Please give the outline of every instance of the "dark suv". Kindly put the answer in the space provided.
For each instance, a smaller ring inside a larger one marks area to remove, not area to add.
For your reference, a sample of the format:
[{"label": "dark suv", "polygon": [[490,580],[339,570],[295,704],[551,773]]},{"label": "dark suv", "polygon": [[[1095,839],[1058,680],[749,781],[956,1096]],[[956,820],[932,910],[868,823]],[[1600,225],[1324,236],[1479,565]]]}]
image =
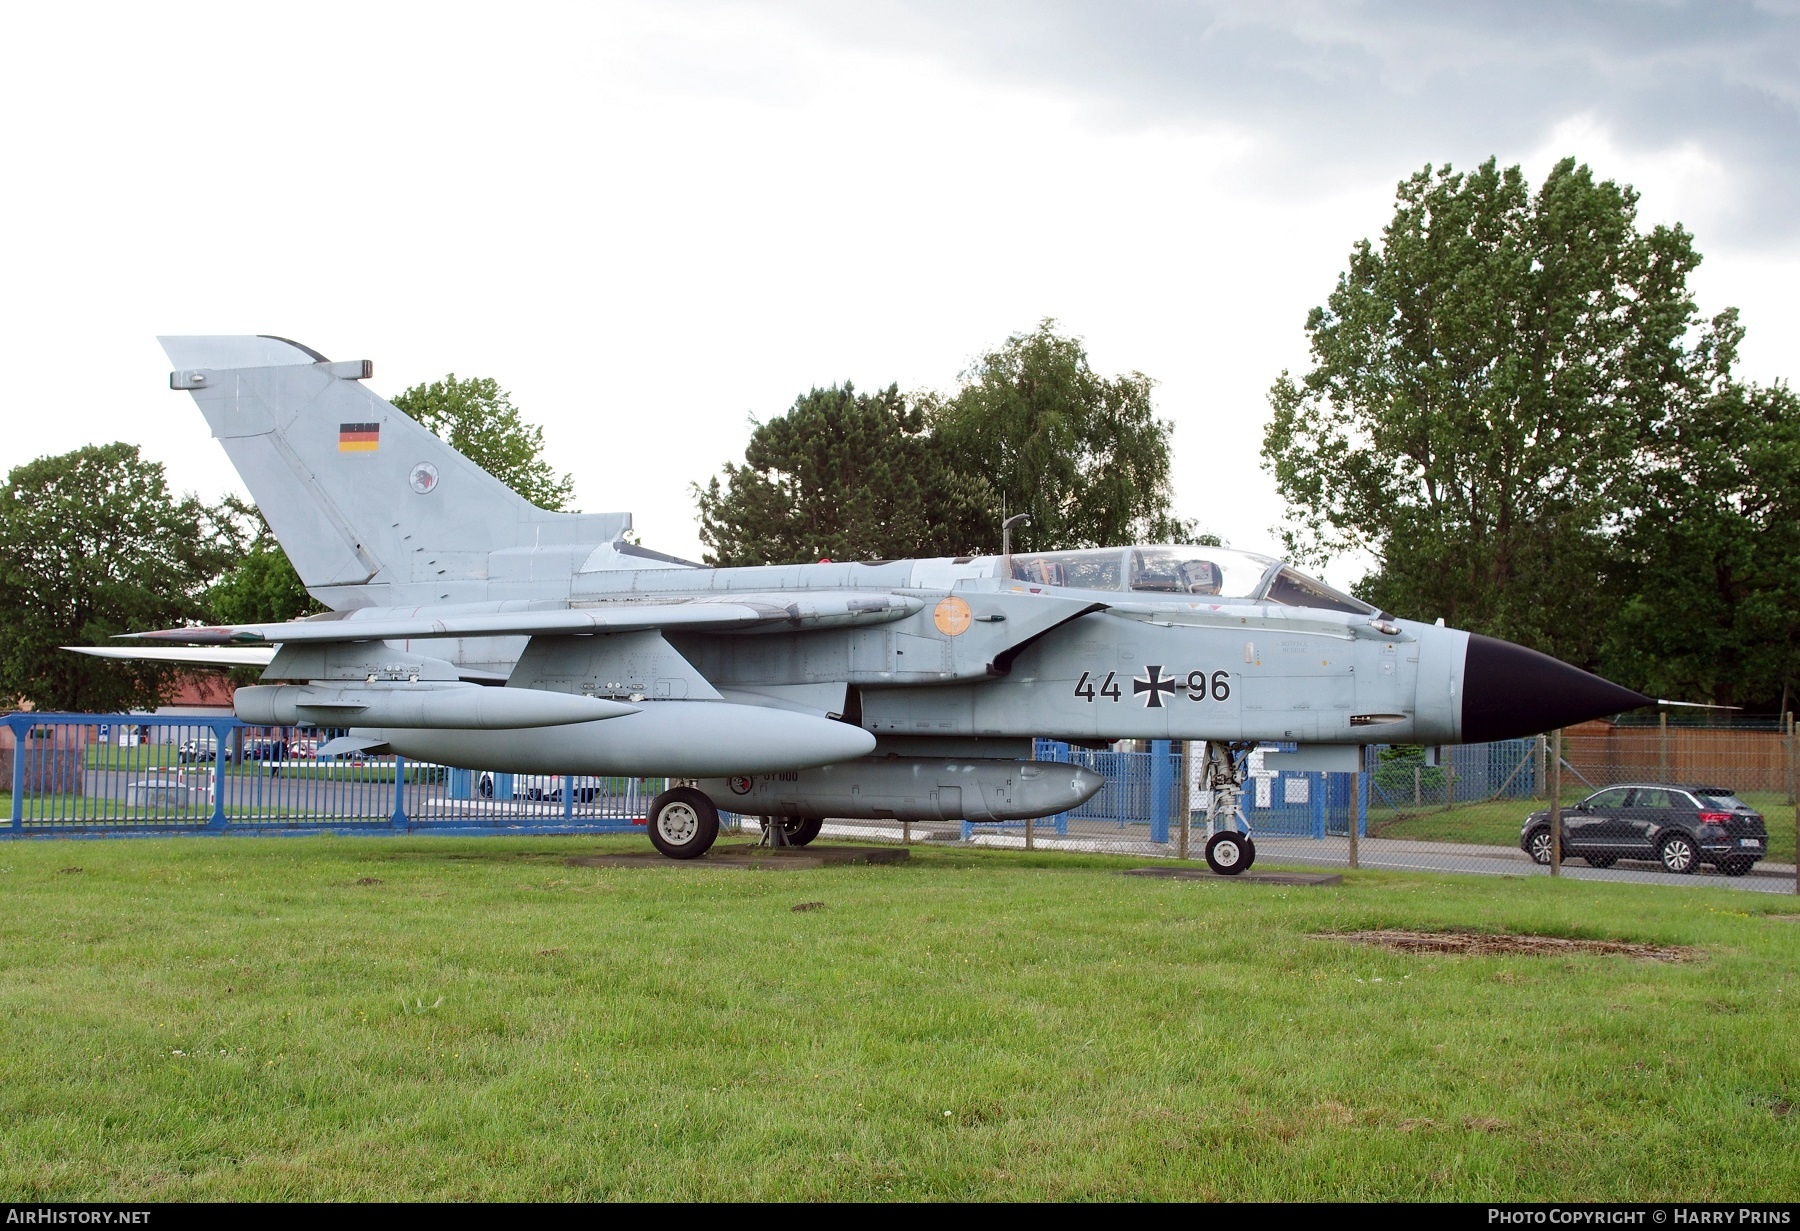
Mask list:
[{"label": "dark suv", "polygon": [[[1610,867],[1620,859],[1657,859],[1667,872],[1693,873],[1700,863],[1712,863],[1728,876],[1744,876],[1768,852],[1765,819],[1725,787],[1658,783],[1633,783],[1606,788],[1562,810],[1563,855],[1578,856],[1596,868]],[[1547,810],[1532,813],[1524,822],[1519,845],[1539,864],[1551,863],[1551,839]]]}]

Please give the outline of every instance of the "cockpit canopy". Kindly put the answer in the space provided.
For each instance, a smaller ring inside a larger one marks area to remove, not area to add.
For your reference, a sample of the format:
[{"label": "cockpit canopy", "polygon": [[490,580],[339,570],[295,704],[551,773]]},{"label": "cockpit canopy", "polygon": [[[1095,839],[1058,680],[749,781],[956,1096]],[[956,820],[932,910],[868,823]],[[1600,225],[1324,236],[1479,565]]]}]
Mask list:
[{"label": "cockpit canopy", "polygon": [[1012,579],[1030,584],[1079,589],[1216,598],[1221,601],[1258,602],[1375,616],[1377,609],[1304,574],[1281,561],[1254,553],[1204,546],[1162,545],[1080,550],[1014,555],[1011,559]]}]

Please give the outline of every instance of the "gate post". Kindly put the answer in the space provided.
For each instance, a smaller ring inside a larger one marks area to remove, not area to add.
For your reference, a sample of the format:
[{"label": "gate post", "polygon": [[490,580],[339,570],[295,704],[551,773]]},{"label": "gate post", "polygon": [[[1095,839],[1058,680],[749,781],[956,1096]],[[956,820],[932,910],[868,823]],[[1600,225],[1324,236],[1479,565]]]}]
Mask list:
[{"label": "gate post", "polygon": [[16,719],[9,719],[8,724],[12,731],[14,739],[14,758],[12,780],[11,826],[15,832],[22,832],[23,825],[24,763],[27,726],[22,727]]},{"label": "gate post", "polygon": [[1169,841],[1170,801],[1173,785],[1170,758],[1170,740],[1151,740],[1151,841],[1164,845]]},{"label": "gate post", "polygon": [[1364,748],[1358,761],[1361,768],[1352,781],[1354,823],[1360,836],[1367,836],[1367,818],[1376,766],[1378,759],[1370,748]]},{"label": "gate post", "polygon": [[1550,876],[1560,876],[1562,860],[1561,780],[1562,756],[1562,731],[1560,728],[1551,733],[1550,799],[1549,820],[1551,835],[1551,853]]},{"label": "gate post", "polygon": [[228,823],[225,801],[226,793],[226,768],[229,753],[228,738],[232,727],[224,722],[212,725],[214,738],[213,777],[213,809],[209,824],[210,828],[216,831],[224,831]]},{"label": "gate post", "polygon": [[394,806],[390,821],[393,828],[397,830],[405,830],[409,828],[408,819],[404,808],[405,762],[403,757],[396,755],[394,763],[395,776],[394,783]]},{"label": "gate post", "polygon": [[1192,800],[1190,795],[1191,787],[1191,741],[1183,740],[1179,742],[1179,777],[1176,797],[1179,822],[1179,835],[1178,858],[1185,861],[1190,857]]}]

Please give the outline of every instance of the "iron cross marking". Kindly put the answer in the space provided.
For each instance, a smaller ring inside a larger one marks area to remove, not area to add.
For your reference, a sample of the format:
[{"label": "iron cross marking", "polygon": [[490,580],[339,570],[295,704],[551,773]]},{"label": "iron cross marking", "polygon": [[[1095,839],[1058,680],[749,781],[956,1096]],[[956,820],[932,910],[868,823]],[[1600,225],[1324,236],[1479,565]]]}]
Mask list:
[{"label": "iron cross marking", "polygon": [[1148,679],[1136,679],[1133,683],[1134,695],[1148,693],[1145,704],[1147,708],[1162,708],[1162,694],[1166,693],[1172,696],[1177,688],[1176,680],[1160,678],[1161,665],[1147,665],[1146,670]]}]

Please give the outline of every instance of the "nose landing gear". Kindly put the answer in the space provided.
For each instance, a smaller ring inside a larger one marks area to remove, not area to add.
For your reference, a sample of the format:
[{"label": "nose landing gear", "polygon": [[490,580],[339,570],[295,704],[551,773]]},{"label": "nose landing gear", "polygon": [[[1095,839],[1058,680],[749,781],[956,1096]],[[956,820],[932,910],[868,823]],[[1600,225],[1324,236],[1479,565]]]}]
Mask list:
[{"label": "nose landing gear", "polygon": [[1200,785],[1207,798],[1205,858],[1211,870],[1220,875],[1237,875],[1249,869],[1255,861],[1255,846],[1238,806],[1247,772],[1249,755],[1255,745],[1247,742],[1210,742],[1206,744]]}]

